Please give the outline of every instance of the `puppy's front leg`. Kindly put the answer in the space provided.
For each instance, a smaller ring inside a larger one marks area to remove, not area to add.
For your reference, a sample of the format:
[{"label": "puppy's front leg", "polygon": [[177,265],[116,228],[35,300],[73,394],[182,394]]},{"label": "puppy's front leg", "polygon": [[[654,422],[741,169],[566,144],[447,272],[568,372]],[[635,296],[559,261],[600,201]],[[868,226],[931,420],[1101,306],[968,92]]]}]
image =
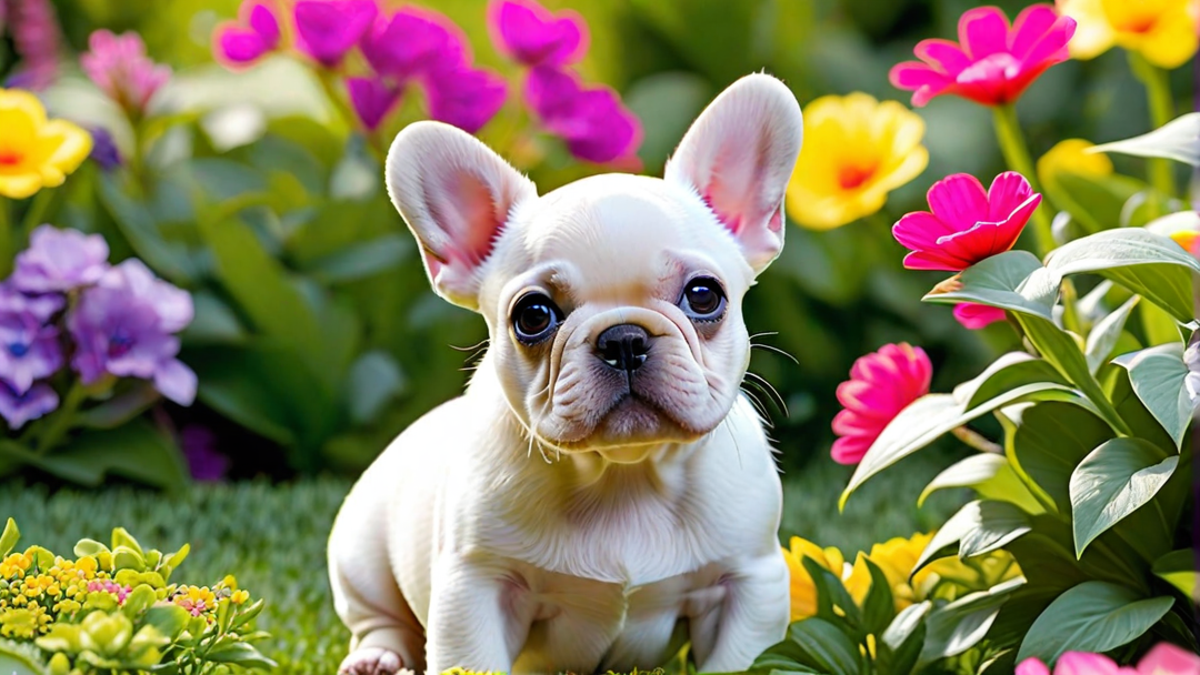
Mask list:
[{"label": "puppy's front leg", "polygon": [[726,588],[725,598],[715,610],[692,620],[691,635],[698,672],[727,672],[744,670],[766,649],[784,638],[788,623],[790,609],[788,567],[777,547],[774,553],[748,559],[736,565],[722,583]]},{"label": "puppy's front leg", "polygon": [[527,609],[512,601],[516,586],[507,570],[493,564],[467,559],[449,554],[435,565],[432,575],[426,649],[427,673],[437,674],[454,667],[481,672],[511,672],[513,661],[527,637],[532,617]]}]

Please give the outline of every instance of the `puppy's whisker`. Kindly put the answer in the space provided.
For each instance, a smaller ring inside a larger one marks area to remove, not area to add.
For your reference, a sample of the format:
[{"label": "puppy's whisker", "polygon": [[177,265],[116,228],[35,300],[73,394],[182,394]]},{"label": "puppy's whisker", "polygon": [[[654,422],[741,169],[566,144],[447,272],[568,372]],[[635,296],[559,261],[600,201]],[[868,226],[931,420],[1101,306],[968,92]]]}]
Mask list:
[{"label": "puppy's whisker", "polygon": [[747,383],[754,383],[766,393],[778,407],[785,417],[790,416],[786,403],[775,387],[771,383],[761,376],[748,370],[745,375],[748,379]]},{"label": "puppy's whisker", "polygon": [[768,429],[773,429],[774,425],[764,404],[756,393],[744,387],[738,388],[744,393],[759,417],[760,422]]},{"label": "puppy's whisker", "polygon": [[791,360],[794,364],[799,365],[799,361],[795,356],[784,350],[775,346],[763,343],[757,343],[751,342],[750,345],[751,349],[759,349],[779,354]]}]

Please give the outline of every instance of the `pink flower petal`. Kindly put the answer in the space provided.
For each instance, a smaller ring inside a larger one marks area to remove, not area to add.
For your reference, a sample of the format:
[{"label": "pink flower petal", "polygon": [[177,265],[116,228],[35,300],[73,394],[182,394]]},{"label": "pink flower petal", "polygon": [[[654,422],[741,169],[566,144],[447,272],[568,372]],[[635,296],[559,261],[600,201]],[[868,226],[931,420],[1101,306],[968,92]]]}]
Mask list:
[{"label": "pink flower petal", "polygon": [[1014,21],[1007,50],[1016,58],[1023,59],[1051,28],[1058,19],[1058,14],[1051,5],[1038,4],[1029,6],[1022,10]]},{"label": "pink flower petal", "polygon": [[836,462],[846,465],[859,464],[874,441],[874,437],[856,436],[845,436],[836,439],[831,448],[831,456]]},{"label": "pink flower petal", "polygon": [[1055,675],[1119,675],[1120,670],[1116,663],[1107,657],[1099,654],[1080,652],[1065,652],[1058,660],[1054,671]]},{"label": "pink flower petal", "polygon": [[935,183],[927,193],[927,199],[933,213],[938,219],[957,230],[969,228],[979,221],[989,220],[989,208],[987,194],[979,180],[970,174],[958,173],[947,177]]},{"label": "pink flower petal", "polygon": [[839,437],[831,449],[832,458],[841,463],[857,463],[877,437],[899,412],[928,391],[933,367],[923,350],[902,343],[885,345],[877,351],[858,358],[851,369],[851,378],[837,386],[837,397],[844,407],[833,419],[832,428]]},{"label": "pink flower petal", "polygon": [[1027,179],[1019,173],[1012,171],[1007,171],[998,175],[991,184],[987,192],[988,210],[988,220],[998,221],[1009,216],[1018,208],[1028,200],[1033,191]]},{"label": "pink flower petal", "polygon": [[913,52],[918,58],[932,65],[936,65],[942,72],[952,77],[955,76],[970,64],[971,60],[956,43],[946,40],[936,38],[923,40],[916,45]]},{"label": "pink flower petal", "polygon": [[249,11],[245,21],[254,32],[260,36],[267,49],[274,49],[280,41],[281,33],[277,17],[269,7],[262,3],[251,3]]},{"label": "pink flower petal", "polygon": [[953,313],[954,318],[964,327],[970,330],[979,330],[997,322],[1006,320],[1006,314],[1005,310],[987,305],[975,303],[962,303],[954,306]]},{"label": "pink flower petal", "polygon": [[980,7],[967,10],[959,20],[959,31],[960,43],[968,56],[976,60],[1007,49],[1009,26],[1004,13],[996,7]]},{"label": "pink flower petal", "polygon": [[1200,656],[1190,651],[1169,643],[1163,642],[1154,646],[1140,661],[1136,671],[1138,675],[1195,675],[1200,673]]},{"label": "pink flower petal", "polygon": [[1052,675],[1047,665],[1035,657],[1032,657],[1025,660],[1016,667],[1015,675]]},{"label": "pink flower petal", "polygon": [[934,251],[915,251],[906,255],[903,261],[904,268],[915,270],[936,271],[961,271],[970,266],[972,262],[954,257],[935,249]]},{"label": "pink flower petal", "polygon": [[527,66],[545,66],[558,67],[578,61],[586,51],[589,41],[586,23],[577,13],[567,10],[555,14],[532,0],[499,0],[491,3],[488,13],[489,32],[498,49]]},{"label": "pink flower petal", "polygon": [[914,250],[934,247],[939,238],[955,231],[950,227],[931,213],[925,212],[912,212],[903,216],[893,227],[892,232],[895,239],[905,247]]},{"label": "pink flower petal", "polygon": [[235,24],[227,24],[218,28],[215,37],[214,52],[223,64],[235,66],[254,62],[269,50],[259,33]]}]

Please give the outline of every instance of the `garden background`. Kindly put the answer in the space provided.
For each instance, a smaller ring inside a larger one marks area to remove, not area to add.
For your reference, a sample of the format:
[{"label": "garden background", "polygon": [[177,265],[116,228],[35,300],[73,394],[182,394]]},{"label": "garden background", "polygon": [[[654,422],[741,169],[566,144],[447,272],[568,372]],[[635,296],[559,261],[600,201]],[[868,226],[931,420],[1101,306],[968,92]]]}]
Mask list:
[{"label": "garden background", "polygon": [[[376,131],[363,132],[337,77],[322,75],[293,55],[270,55],[236,72],[214,60],[213,31],[239,14],[235,0],[19,0],[9,3],[9,20],[44,4],[44,28],[62,31],[52,50],[57,72],[39,91],[51,115],[105,130],[123,169],[87,162],[69,178],[54,203],[22,205],[15,213],[105,236],[113,262],[137,255],[163,278],[192,293],[196,318],[182,332],[179,359],[199,375],[196,402],[189,407],[155,399],[134,400],[139,423],[84,429],[57,463],[40,465],[0,455],[0,516],[15,515],[26,539],[65,553],[82,536],[99,538],[118,523],[163,550],[192,542],[191,576],[214,579],[235,568],[240,582],[270,602],[258,625],[275,636],[262,649],[290,672],[334,672],[347,638],[331,609],[324,569],[324,544],[332,516],[354,477],[408,423],[461,390],[486,329],[479,318],[432,295],[410,236],[385,195],[377,151],[403,123],[426,116],[423,95],[410,90]],[[783,541],[794,534],[853,552],[885,539],[931,529],[966,499],[956,491],[939,492],[918,509],[911,502],[938,469],[969,450],[947,439],[865,487],[840,515],[836,497],[852,471],[829,459],[838,388],[858,356],[901,340],[923,347],[934,363],[934,392],[976,375],[996,354],[1019,347],[1019,338],[1003,321],[977,331],[962,327],[946,306],[915,302],[944,275],[904,270],[890,226],[904,213],[925,209],[925,193],[936,179],[960,171],[987,178],[1004,170],[989,109],[946,95],[915,111],[925,122],[928,168],[890,194],[884,209],[837,227],[813,229],[790,219],[785,250],[747,298],[746,323],[757,340],[783,351],[755,350],[751,370],[779,391],[777,397],[753,381],[746,386],[770,412],[786,488]],[[890,85],[887,74],[923,37],[954,37],[959,16],[976,3],[963,0],[548,0],[546,7],[575,9],[587,23],[591,43],[576,69],[585,82],[611,86],[642,127],[636,156],[605,165],[576,159],[563,142],[534,124],[518,91],[525,71],[492,43],[484,0],[430,0],[419,4],[442,13],[463,29],[476,64],[503,76],[512,92],[500,112],[477,133],[530,174],[542,193],[589,173],[634,167],[656,176],[689,123],[716,94],[739,76],[763,69],[782,78],[803,105],[822,95],[861,92],[909,107],[909,94]],[[1153,128],[1144,90],[1118,49],[1088,61],[1070,60],[1047,71],[1022,95],[1016,112],[1035,159],[1066,137],[1099,143],[1138,135]],[[160,91],[136,115],[104,95],[78,67],[94,30],[139,33],[151,58],[173,70]],[[0,44],[0,76],[32,76],[15,33]],[[1171,71],[1171,94],[1180,109],[1191,108],[1192,68]],[[221,226],[231,204],[253,207],[238,230]],[[1119,172],[1143,176],[1143,159],[1112,156]],[[995,439],[1000,426],[980,421],[977,430]],[[1028,3],[996,2],[1012,17]],[[1018,246],[1033,248],[1032,227]]]}]

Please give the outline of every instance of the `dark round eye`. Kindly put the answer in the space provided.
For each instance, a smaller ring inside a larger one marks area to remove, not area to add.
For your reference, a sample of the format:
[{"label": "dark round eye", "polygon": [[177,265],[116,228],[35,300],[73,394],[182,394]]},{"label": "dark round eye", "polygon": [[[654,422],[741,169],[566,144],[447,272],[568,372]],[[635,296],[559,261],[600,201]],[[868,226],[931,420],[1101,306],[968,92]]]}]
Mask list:
[{"label": "dark round eye", "polygon": [[536,344],[550,335],[562,320],[562,312],[552,300],[544,294],[539,292],[531,292],[522,297],[514,306],[511,317],[513,328],[518,339],[525,344]]},{"label": "dark round eye", "polygon": [[699,277],[690,281],[685,288],[679,304],[681,308],[691,318],[697,320],[716,320],[723,313],[725,306],[725,295],[718,281],[710,277]]}]

